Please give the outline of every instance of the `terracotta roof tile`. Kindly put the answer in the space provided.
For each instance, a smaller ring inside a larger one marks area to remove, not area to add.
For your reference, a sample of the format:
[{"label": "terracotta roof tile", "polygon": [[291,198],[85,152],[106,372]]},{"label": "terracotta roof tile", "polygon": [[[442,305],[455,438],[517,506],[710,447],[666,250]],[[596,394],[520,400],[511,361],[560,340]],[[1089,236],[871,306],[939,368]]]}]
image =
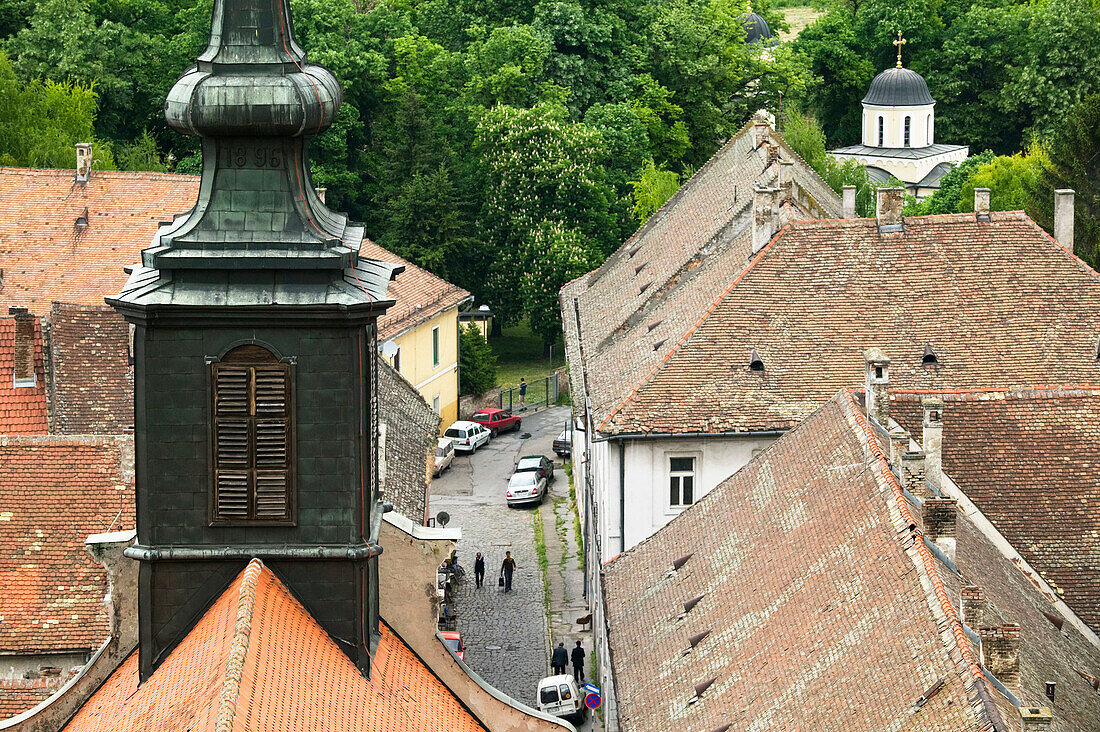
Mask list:
[{"label": "terracotta roof tile", "polygon": [[[945,400],[942,468],[1039,573],[1063,594],[1064,601],[1095,629],[1100,629],[1100,472],[1100,389],[1054,388],[936,394]],[[894,417],[920,440],[922,419],[921,394],[893,393]]]},{"label": "terracotta roof tile", "polygon": [[106,571],[85,552],[84,540],[90,534],[134,528],[134,490],[132,475],[123,474],[124,457],[132,448],[132,441],[125,438],[79,438],[45,437],[0,437],[0,571],[0,653],[75,650],[93,650],[108,637],[107,617],[103,602],[106,591]]},{"label": "terracotta roof tile", "polygon": [[65,729],[71,732],[180,729],[199,731],[230,730],[254,732],[311,729],[362,731],[443,729],[456,731],[485,729],[413,653],[384,623],[370,678],[365,680],[347,657],[261,561],[253,560],[146,682],[138,687],[137,652],[131,655],[78,712]]},{"label": "terracotta roof tile", "polygon": [[[127,281],[123,267],[140,262],[140,251],[149,246],[160,222],[191,209],[197,199],[199,176],[160,173],[93,171],[87,184],[75,183],[73,171],[11,168],[0,168],[0,268],[3,272],[0,306],[21,305],[42,316],[53,302],[103,306],[105,296],[116,294]],[[388,338],[459,303],[470,294],[364,239],[362,251],[368,257],[407,265],[388,290],[397,302],[380,321],[380,338]],[[74,222],[87,208],[88,226],[80,230]]]},{"label": "terracotta roof tile", "polygon": [[41,327],[37,319],[34,325],[34,363],[36,386],[16,387],[14,383],[13,360],[15,332],[15,322],[13,318],[0,319],[0,434],[15,435],[45,434],[48,430],[45,379],[43,368]]},{"label": "terracotta roof tile", "polygon": [[[891,383],[900,388],[942,389],[1095,382],[1100,373],[1096,358],[1097,324],[1100,319],[1100,277],[1058,245],[1021,212],[995,213],[991,222],[977,222],[972,214],[906,218],[903,234],[880,234],[873,219],[792,222],[768,245],[745,272],[713,292],[710,306],[696,311],[697,323],[681,335],[679,343],[630,393],[625,393],[602,429],[613,433],[746,431],[790,428],[838,389],[861,381],[864,348],[878,346],[892,358]],[[767,368],[764,372],[750,371],[748,353],[757,348]],[[939,361],[935,367],[921,366],[927,344],[933,345]]]},{"label": "terracotta roof tile", "polygon": [[48,698],[61,687],[63,680],[60,676],[52,678],[22,679],[0,679],[0,721],[19,714],[32,708]]}]

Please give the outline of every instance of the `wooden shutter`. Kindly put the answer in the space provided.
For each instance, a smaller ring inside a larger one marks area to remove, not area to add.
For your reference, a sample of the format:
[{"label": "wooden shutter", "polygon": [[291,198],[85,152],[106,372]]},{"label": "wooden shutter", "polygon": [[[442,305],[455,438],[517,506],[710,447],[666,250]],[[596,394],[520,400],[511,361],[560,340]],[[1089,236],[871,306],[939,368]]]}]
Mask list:
[{"label": "wooden shutter", "polygon": [[[272,354],[253,345],[231,352],[224,361],[213,365],[214,400],[214,450],[215,473],[212,511],[214,523],[260,522],[265,523],[292,523],[290,373],[289,365],[277,362]],[[262,359],[268,363],[254,363]]]}]

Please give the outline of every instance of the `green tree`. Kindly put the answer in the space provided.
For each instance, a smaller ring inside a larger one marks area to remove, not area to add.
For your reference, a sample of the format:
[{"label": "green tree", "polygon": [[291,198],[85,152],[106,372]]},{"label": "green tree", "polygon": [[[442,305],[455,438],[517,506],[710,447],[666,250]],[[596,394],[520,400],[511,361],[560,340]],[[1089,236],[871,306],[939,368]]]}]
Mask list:
[{"label": "green tree", "polygon": [[907,202],[904,215],[927,215],[953,213],[963,210],[962,188],[971,175],[984,165],[992,161],[995,157],[991,151],[984,151],[957,164],[940,179],[940,187],[930,196],[920,201]]},{"label": "green tree", "polygon": [[532,331],[541,337],[545,348],[549,348],[561,336],[562,328],[559,295],[560,289],[569,281],[590,271],[602,258],[592,250],[584,236],[559,221],[543,221],[531,234],[527,242],[525,261],[531,263],[523,269],[521,285],[525,301],[525,308]]},{"label": "green tree", "polygon": [[832,10],[802,31],[793,46],[810,59],[809,68],[811,75],[820,81],[810,87],[805,95],[808,107],[828,130],[834,144],[851,144],[859,141],[862,109],[860,101],[875,73],[875,68],[866,56],[853,28],[854,18],[847,10]]},{"label": "green tree", "polygon": [[1053,231],[1053,190],[1067,188],[1075,190],[1075,230],[1074,234],[1075,252],[1093,267],[1100,266],[1100,93],[1094,93],[1085,98],[1073,108],[1047,146],[1040,176],[1029,185],[1030,190],[1028,211],[1036,221],[1049,232]]},{"label": "green tree", "polygon": [[675,194],[680,187],[680,177],[677,173],[657,167],[650,159],[641,170],[637,180],[632,181],[634,205],[632,212],[638,223],[642,224],[670,198]]},{"label": "green tree", "polygon": [[163,172],[167,170],[161,155],[157,149],[156,142],[152,135],[147,130],[132,144],[122,144],[118,146],[115,155],[117,164],[120,170]]},{"label": "green tree", "polygon": [[481,395],[496,385],[497,365],[497,358],[478,327],[471,323],[460,329],[459,362],[462,394]]},{"label": "green tree", "polygon": [[1044,148],[1036,147],[1027,152],[1008,156],[999,156],[978,167],[963,184],[960,190],[958,209],[961,213],[974,211],[974,188],[990,188],[990,208],[997,211],[1026,210],[1031,206],[1030,195],[1037,187],[1046,157]]}]

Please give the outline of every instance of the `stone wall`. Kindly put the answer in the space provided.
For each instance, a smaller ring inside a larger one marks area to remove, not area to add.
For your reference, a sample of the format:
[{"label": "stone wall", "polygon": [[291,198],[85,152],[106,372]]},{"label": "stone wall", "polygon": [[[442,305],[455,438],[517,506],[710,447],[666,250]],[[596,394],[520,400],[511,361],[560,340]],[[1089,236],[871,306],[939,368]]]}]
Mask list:
[{"label": "stone wall", "polygon": [[378,373],[380,422],[386,424],[384,496],[386,501],[392,503],[398,512],[417,523],[423,524],[427,509],[427,495],[434,466],[436,439],[439,432],[440,419],[411,384],[400,375],[384,359],[380,359]]}]

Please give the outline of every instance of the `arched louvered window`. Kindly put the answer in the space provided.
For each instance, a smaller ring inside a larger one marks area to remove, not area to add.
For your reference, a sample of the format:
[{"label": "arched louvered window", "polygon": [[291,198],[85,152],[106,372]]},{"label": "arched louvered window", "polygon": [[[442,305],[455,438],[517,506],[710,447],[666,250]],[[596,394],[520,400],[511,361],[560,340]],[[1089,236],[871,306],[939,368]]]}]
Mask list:
[{"label": "arched louvered window", "polygon": [[878,118],[878,147],[884,147],[884,118],[880,115]]},{"label": "arched louvered window", "polygon": [[212,365],[212,389],[214,482],[211,503],[211,517],[214,524],[294,524],[294,503],[292,433],[292,369],[289,363],[281,362],[268,350],[253,344],[232,349],[221,361]]}]

